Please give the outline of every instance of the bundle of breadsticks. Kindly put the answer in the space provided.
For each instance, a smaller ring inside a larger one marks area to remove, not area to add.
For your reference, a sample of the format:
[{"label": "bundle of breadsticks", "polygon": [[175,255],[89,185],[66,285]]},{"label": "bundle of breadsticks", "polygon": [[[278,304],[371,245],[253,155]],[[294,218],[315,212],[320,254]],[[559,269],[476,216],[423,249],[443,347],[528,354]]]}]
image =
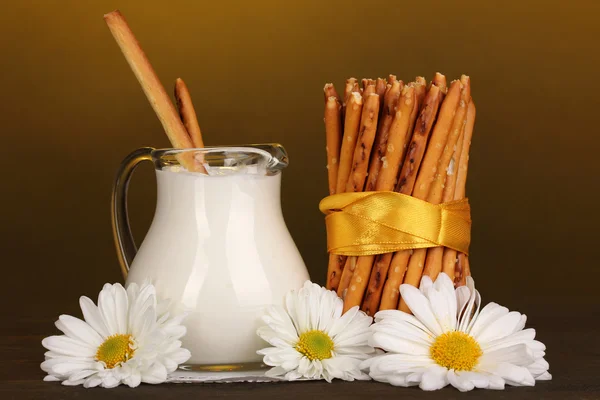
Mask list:
[{"label": "bundle of breadsticks", "polygon": [[[200,148],[204,147],[202,136],[188,88],[182,79],[178,78],[175,83],[174,95],[177,103],[177,111],[142,49],[137,40],[120,11],[116,10],[105,15],[104,18],[114,38],[139,82],[150,103],[158,117],[171,143],[174,148]],[[190,171],[205,172],[204,167],[199,159],[190,154],[186,154],[180,158],[180,162]]]},{"label": "bundle of breadsticks", "polygon": [[[346,81],[343,97],[339,95],[332,84],[325,84],[325,119],[329,194],[365,191],[394,191],[435,204],[464,199],[470,146],[475,118],[475,107],[470,94],[470,78],[464,75],[447,86],[446,77],[438,72],[429,84],[422,76],[407,84],[391,75],[386,79],[363,79],[360,83],[352,77]],[[379,310],[392,309],[409,310],[399,294],[399,288],[402,283],[418,286],[422,276],[428,274],[434,281],[440,272],[448,274],[457,286],[465,284],[466,277],[471,274],[467,255],[445,247],[432,247],[367,256],[345,256],[330,254],[327,277],[327,288],[335,290],[344,301],[344,311],[358,305],[371,316]]]}]

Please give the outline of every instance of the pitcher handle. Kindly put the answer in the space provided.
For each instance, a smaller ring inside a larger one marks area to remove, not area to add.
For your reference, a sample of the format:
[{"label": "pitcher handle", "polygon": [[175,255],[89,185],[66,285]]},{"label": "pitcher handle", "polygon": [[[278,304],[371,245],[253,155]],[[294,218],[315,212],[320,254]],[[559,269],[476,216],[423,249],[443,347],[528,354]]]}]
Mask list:
[{"label": "pitcher handle", "polygon": [[128,186],[133,172],[141,161],[152,160],[151,154],[154,148],[148,147],[144,147],[131,152],[122,162],[113,183],[111,202],[111,216],[113,237],[121,270],[124,277],[126,279],[131,263],[137,252],[137,247],[135,243],[131,232],[128,215],[127,202]]}]

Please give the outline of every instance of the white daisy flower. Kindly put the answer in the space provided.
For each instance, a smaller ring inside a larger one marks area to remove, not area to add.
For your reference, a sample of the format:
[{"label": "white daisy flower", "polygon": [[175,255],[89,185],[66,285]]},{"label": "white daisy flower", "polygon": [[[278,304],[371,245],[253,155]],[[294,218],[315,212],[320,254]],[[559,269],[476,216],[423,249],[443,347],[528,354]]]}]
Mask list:
[{"label": "white daisy flower", "polygon": [[121,284],[106,284],[98,296],[98,307],[86,296],[80,297],[80,304],[85,321],[68,315],[61,315],[55,325],[64,335],[46,337],[41,344],[50,351],[45,353],[45,360],[40,367],[49,374],[43,380],[50,381],[61,381],[65,385],[83,385],[87,387],[101,386],[107,388],[115,387],[122,383],[134,388],[142,382],[154,384],[165,382],[168,372],[172,372],[182,363],[189,359],[190,353],[187,349],[181,348],[180,338],[186,334],[186,328],[181,325],[184,315],[172,316],[165,310],[169,307],[166,302],[157,302],[155,288],[150,284],[138,285],[132,282],[126,290]]},{"label": "white daisy flower", "polygon": [[267,325],[258,329],[257,334],[273,346],[260,350],[258,354],[264,355],[263,362],[272,367],[265,375],[272,377],[282,377],[287,380],[308,379],[324,379],[330,382],[335,378],[351,381],[370,379],[359,368],[361,361],[367,359],[374,349],[367,344],[370,333],[369,328],[373,319],[355,307],[342,314],[343,302],[334,292],[307,281],[300,290],[288,292],[285,299],[285,307],[270,307],[262,319]]},{"label": "white daisy flower", "polygon": [[361,367],[369,370],[370,376],[376,380],[398,386],[408,386],[419,385],[422,390],[438,390],[450,384],[463,392],[475,388],[503,389],[506,384],[517,386],[533,386],[536,380],[548,380],[552,378],[548,371],[549,365],[545,359],[545,344],[535,340],[535,329],[524,329],[526,316],[512,311],[495,303],[490,303],[480,310],[481,296],[474,288],[474,281],[469,277],[466,286],[455,289],[449,277],[441,273],[434,284],[427,275],[422,278],[419,289],[405,284],[400,287],[401,294],[414,315],[395,310],[381,311],[375,315],[375,324],[371,327],[372,335],[369,344],[387,352],[363,362]]}]

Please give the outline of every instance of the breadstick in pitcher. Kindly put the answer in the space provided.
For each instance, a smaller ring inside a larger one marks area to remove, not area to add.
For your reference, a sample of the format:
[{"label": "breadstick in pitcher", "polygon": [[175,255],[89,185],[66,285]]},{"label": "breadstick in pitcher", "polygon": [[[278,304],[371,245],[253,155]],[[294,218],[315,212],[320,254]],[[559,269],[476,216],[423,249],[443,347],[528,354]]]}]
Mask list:
[{"label": "breadstick in pitcher", "polygon": [[198,122],[196,113],[192,103],[191,96],[186,84],[181,78],[176,78],[174,94],[180,117],[190,137],[195,148],[203,148],[204,146],[201,130]]},{"label": "breadstick in pitcher", "polygon": [[[176,148],[192,148],[193,144],[173,104],[134,35],[121,12],[117,10],[103,16],[114,38],[139,82],[150,103],[158,117],[172,145]],[[187,169],[195,171],[198,167],[191,157],[184,157],[181,161]]]}]

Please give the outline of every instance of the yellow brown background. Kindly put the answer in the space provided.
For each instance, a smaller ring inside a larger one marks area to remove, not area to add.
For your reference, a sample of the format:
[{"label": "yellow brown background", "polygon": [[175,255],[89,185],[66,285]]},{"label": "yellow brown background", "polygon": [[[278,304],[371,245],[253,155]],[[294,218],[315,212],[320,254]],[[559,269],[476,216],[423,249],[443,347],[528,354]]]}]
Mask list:
[{"label": "yellow brown background", "polygon": [[[169,142],[103,21],[102,14],[120,7],[169,92],[176,77],[183,77],[190,87],[206,141],[209,145],[278,141],[286,146],[292,163],[284,173],[282,196],[285,218],[314,280],[324,282],[326,263],[324,223],[316,205],[327,192],[322,114],[322,84],[332,80],[339,88],[346,77],[376,77],[394,73],[406,81],[423,74],[429,79],[438,69],[452,79],[463,73],[471,75],[478,112],[469,171],[468,193],[473,209],[472,270],[486,301],[494,300],[514,308],[525,298],[539,305],[597,299],[598,253],[599,135],[598,126],[600,82],[598,78],[600,2],[592,1],[373,1],[369,2],[323,1],[37,1],[4,1],[0,15],[0,122],[3,176],[1,189],[2,315],[77,312],[76,298],[83,293],[94,297],[103,283],[121,280],[111,238],[109,208],[111,183],[118,164],[128,152],[139,146],[167,147]],[[150,224],[155,204],[155,185],[151,166],[145,165],[133,179],[130,201],[134,233],[139,242]]]}]

